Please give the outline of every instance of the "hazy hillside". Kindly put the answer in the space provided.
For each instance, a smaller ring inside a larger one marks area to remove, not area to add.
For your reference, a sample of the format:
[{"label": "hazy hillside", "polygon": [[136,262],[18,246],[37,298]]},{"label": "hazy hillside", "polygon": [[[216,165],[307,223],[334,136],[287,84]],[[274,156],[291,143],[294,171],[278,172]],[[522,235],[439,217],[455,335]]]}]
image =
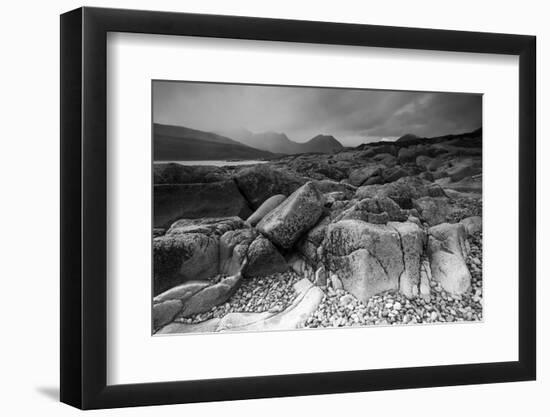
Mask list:
[{"label": "hazy hillside", "polygon": [[214,133],[197,130],[179,126],[174,126],[154,124],[153,128],[154,140],[154,160],[159,161],[182,160],[216,160],[239,159],[261,159],[272,158],[277,155],[265,151],[246,146],[234,140]]}]

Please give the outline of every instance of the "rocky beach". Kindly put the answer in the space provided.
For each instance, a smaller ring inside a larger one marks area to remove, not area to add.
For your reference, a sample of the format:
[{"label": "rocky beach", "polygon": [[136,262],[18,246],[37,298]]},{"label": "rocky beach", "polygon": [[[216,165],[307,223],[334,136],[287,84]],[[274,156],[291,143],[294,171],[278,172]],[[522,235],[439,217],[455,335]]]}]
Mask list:
[{"label": "rocky beach", "polygon": [[401,325],[479,321],[483,319],[482,242],[482,133],[479,129],[468,133],[427,138],[406,135],[396,141],[368,143],[352,148],[331,147],[325,154],[312,152],[274,156],[256,164],[223,166],[156,163],[154,168],[153,293],[153,334],[239,331],[258,331],[381,325]]}]

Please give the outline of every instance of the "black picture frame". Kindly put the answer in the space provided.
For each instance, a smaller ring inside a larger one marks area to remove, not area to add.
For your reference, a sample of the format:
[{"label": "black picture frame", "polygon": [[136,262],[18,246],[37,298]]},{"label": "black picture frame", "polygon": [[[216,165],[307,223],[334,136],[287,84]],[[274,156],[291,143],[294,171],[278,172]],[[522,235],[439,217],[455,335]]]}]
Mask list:
[{"label": "black picture frame", "polygon": [[[336,393],[534,380],[536,376],[536,82],[536,38],[532,36],[273,19],[95,8],[84,7],[61,15],[61,305],[61,401],[79,408],[88,409]],[[267,376],[107,386],[106,240],[107,236],[107,174],[106,49],[108,32],[120,32],[328,44],[514,55],[519,56],[519,320],[519,361],[507,362]]]}]

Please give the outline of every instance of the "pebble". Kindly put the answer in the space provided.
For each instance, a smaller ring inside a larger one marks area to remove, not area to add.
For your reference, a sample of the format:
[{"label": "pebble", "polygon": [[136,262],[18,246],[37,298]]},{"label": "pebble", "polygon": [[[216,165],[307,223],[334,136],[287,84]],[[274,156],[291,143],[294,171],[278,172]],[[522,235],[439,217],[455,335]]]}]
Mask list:
[{"label": "pebble", "polygon": [[244,280],[242,284],[228,302],[213,308],[207,312],[197,314],[188,318],[178,317],[175,321],[188,324],[197,323],[214,318],[220,318],[229,313],[236,312],[263,312],[267,311],[275,313],[282,311],[290,305],[297,295],[293,287],[293,285],[301,279],[301,276],[293,272],[288,272],[280,273],[265,277],[252,278]]},{"label": "pebble", "polygon": [[[471,290],[460,296],[454,296],[445,292],[437,281],[429,280],[430,294],[424,297],[408,299],[396,290],[375,295],[365,302],[361,302],[345,290],[339,278],[334,274],[330,274],[326,287],[321,287],[325,295],[316,311],[307,318],[305,328],[383,325],[398,325],[428,323],[440,323],[460,321],[482,321],[483,288],[482,273],[482,231],[467,238],[471,249],[466,261],[472,276]],[[292,285],[304,276],[293,272],[287,272],[266,277],[246,279],[229,301],[206,312],[187,318],[180,317],[175,320],[184,323],[197,323],[234,312],[281,312],[293,302],[297,295]]]}]

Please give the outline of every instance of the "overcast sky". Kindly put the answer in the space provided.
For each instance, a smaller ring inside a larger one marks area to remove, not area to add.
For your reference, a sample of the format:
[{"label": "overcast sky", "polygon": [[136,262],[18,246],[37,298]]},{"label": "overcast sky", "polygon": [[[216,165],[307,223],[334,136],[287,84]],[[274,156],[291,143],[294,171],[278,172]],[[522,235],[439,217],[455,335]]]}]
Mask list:
[{"label": "overcast sky", "polygon": [[240,128],[244,128],[256,133],[268,131],[283,132],[293,141],[304,142],[319,134],[331,134],[346,146],[353,146],[370,141],[395,138],[407,133],[427,137],[469,131],[480,127],[482,121],[481,94],[434,93],[374,90],[359,90],[328,88],[290,87],[154,81],[153,86],[153,119],[155,123],[178,125],[213,132],[221,132]]}]

